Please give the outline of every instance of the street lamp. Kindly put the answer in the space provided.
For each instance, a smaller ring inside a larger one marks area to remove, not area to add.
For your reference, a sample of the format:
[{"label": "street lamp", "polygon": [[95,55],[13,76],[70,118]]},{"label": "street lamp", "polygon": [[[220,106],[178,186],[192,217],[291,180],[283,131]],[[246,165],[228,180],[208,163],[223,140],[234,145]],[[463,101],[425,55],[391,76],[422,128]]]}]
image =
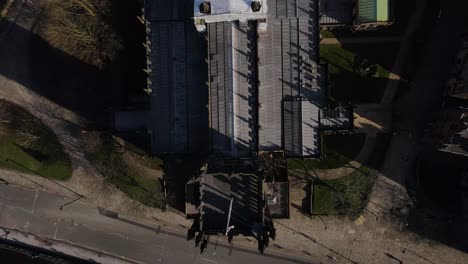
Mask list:
[{"label": "street lamp", "polygon": [[228,215],[226,229],[225,235],[227,236],[230,230],[234,228],[234,226],[230,226],[230,222],[232,210],[233,201],[233,197],[231,197],[230,202]]}]

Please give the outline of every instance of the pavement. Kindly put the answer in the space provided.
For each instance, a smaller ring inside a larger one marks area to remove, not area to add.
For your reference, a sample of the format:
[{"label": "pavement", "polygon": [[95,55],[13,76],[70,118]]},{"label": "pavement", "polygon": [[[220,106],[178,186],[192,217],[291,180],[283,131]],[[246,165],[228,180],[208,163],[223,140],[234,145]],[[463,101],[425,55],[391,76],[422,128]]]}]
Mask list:
[{"label": "pavement", "polygon": [[17,230],[3,238],[13,238],[20,235],[14,232],[23,232],[29,234],[29,239],[47,241],[49,248],[71,255],[104,263],[166,263],[273,263],[314,263],[312,258],[303,257],[290,255],[272,250],[267,250],[263,256],[256,249],[256,243],[252,243],[250,247],[239,245],[234,238],[233,245],[228,245],[226,237],[211,237],[209,246],[204,253],[200,255],[200,250],[193,242],[187,242],[187,228],[175,228],[158,221],[151,222],[120,215],[91,205],[63,197],[59,195],[46,192],[36,189],[29,189],[21,186],[0,184],[0,225],[8,230]]}]

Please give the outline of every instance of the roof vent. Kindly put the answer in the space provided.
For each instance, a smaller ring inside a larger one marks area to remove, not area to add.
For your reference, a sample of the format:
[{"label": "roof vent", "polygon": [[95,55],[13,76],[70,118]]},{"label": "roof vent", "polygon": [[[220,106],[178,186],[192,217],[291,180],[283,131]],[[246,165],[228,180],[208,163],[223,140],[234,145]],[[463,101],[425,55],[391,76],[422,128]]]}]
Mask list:
[{"label": "roof vent", "polygon": [[207,15],[211,14],[211,6],[210,2],[202,2],[199,7],[200,13],[206,14]]},{"label": "roof vent", "polygon": [[255,12],[259,12],[261,8],[262,7],[260,2],[258,1],[252,1],[251,6],[252,11]]}]

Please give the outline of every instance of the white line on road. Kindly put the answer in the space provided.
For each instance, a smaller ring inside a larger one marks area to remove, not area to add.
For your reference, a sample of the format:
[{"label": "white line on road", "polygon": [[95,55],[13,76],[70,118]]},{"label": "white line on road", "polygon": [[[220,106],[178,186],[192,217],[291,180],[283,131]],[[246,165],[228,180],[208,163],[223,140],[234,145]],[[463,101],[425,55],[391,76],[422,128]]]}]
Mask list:
[{"label": "white line on road", "polygon": [[31,211],[26,209],[22,207],[13,206],[3,203],[0,202],[0,204],[2,204],[6,207],[12,209],[16,209],[29,213],[27,214],[32,214],[32,212]]},{"label": "white line on road", "polygon": [[201,258],[201,260],[202,260],[213,263],[219,263],[217,262],[209,259],[203,258]]},{"label": "white line on road", "polygon": [[36,190],[36,192],[32,207],[31,213],[34,214],[35,207],[39,191],[40,190]]},{"label": "white line on road", "polygon": [[89,229],[93,230],[94,231],[98,231],[98,229],[86,224],[78,223],[73,224],[76,225],[80,225]]},{"label": "white line on road", "polygon": [[60,221],[60,219],[57,220],[59,221],[54,224],[56,224],[56,228],[54,234],[54,239],[56,239],[57,234]]},{"label": "white line on road", "polygon": [[[122,259],[123,256],[112,254],[114,253],[110,252],[104,250],[91,247],[83,244],[77,243],[75,243],[66,239],[56,239],[56,241],[64,242],[65,243],[83,248],[89,250],[95,251],[96,253],[100,253],[98,252],[117,258]],[[126,257],[124,257],[124,260],[135,263],[143,264],[142,262]],[[87,256],[80,256],[82,258]]]}]

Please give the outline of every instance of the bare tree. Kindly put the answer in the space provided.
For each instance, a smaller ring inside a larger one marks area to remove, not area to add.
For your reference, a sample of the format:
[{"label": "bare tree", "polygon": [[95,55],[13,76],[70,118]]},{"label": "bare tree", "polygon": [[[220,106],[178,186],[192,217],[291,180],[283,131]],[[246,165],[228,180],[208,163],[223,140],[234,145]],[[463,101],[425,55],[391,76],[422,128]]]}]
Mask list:
[{"label": "bare tree", "polygon": [[99,133],[100,132],[92,131],[86,131],[88,132],[82,134],[82,137],[84,142],[85,152],[90,153],[94,153],[98,152],[99,148],[101,148],[103,141]]},{"label": "bare tree", "polygon": [[47,8],[40,28],[40,32],[51,45],[85,62],[93,65],[99,68],[104,68],[109,63],[115,60],[122,46],[121,40],[106,20],[109,10],[109,4],[108,0],[63,0],[51,2]]},{"label": "bare tree", "polygon": [[40,137],[35,135],[27,129],[19,130],[18,128],[17,132],[19,139],[20,142],[19,143],[21,147],[27,148],[31,147],[33,143],[37,141],[39,138]]}]

